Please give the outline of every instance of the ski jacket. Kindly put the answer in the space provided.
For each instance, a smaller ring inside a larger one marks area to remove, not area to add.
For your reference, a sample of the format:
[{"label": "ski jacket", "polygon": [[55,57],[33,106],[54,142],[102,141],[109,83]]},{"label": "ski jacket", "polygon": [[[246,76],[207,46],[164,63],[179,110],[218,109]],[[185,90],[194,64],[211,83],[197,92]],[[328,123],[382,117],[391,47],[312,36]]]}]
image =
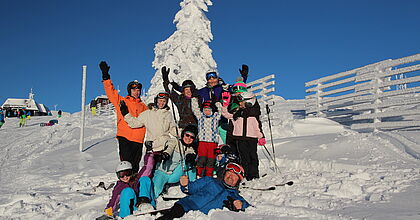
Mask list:
[{"label": "ski jacket", "polygon": [[178,94],[175,90],[176,89],[169,90],[168,83],[163,83],[165,91],[169,93],[171,101],[175,104],[178,110],[179,118],[178,124],[179,128],[184,128],[188,125],[190,124],[197,125],[197,120],[194,115],[191,108],[191,98],[187,97],[181,93],[182,94]]},{"label": "ski jacket", "polygon": [[119,202],[120,201],[120,197],[122,190],[128,187],[132,188],[135,191],[136,195],[139,195],[139,185],[140,173],[136,173],[128,183],[126,183],[120,180],[118,180],[112,191],[112,195],[105,209],[112,207],[113,209],[113,213],[115,213],[117,211]]},{"label": "ski jacket", "polygon": [[209,116],[207,116],[199,109],[197,98],[192,98],[192,110],[194,114],[198,120],[198,127],[199,135],[198,133],[199,141],[217,143],[218,141],[218,129],[219,121],[221,117],[221,113],[222,107],[220,102],[216,102],[216,106],[218,110],[217,112],[213,112],[213,114]]},{"label": "ski jacket", "polygon": [[154,107],[150,107],[152,108],[143,112],[136,117],[131,116],[131,112],[124,117],[124,119],[128,124],[131,128],[135,128],[145,127],[147,134],[146,141],[153,141],[153,151],[155,152],[163,150],[171,155],[176,145],[176,139],[171,137],[169,134],[175,137],[177,136],[176,128],[177,128],[169,108],[162,109],[158,109]]},{"label": "ski jacket", "polygon": [[230,114],[227,109],[227,107],[222,107],[222,112],[223,116],[232,121],[233,127],[232,135],[234,138],[245,139],[243,140],[250,139],[259,139],[264,137],[262,129],[262,125],[258,115],[256,115],[255,109],[246,108],[238,110],[235,114]]},{"label": "ski jacket", "polygon": [[184,128],[188,125],[190,124],[197,125],[197,120],[192,111],[191,100],[191,98],[187,97],[182,94],[178,94],[176,91],[172,90],[170,94],[170,98],[172,101],[176,106],[178,110],[179,116],[179,120],[178,124],[180,128]]},{"label": "ski jacket", "polygon": [[4,115],[3,111],[0,111],[0,121],[4,121]]},{"label": "ski jacket", "polygon": [[238,190],[226,188],[222,182],[223,181],[210,177],[206,176],[191,182],[189,182],[187,187],[180,187],[184,192],[188,189],[189,196],[180,199],[177,203],[183,206],[185,212],[192,210],[198,210],[206,214],[212,209],[223,209],[224,205],[223,201],[228,200],[227,196],[231,196],[233,199],[242,201],[242,211],[250,205],[241,195],[240,197]]},{"label": "ski jacket", "polygon": [[207,100],[213,100],[215,99],[217,101],[221,99],[221,93],[223,92],[223,88],[221,84],[218,84],[217,86],[211,87],[206,86],[198,90],[198,91],[200,98],[200,103],[202,103]]},{"label": "ski jacket", "polygon": [[111,80],[103,80],[104,89],[108,98],[115,107],[115,109],[117,116],[117,135],[125,138],[130,141],[141,143],[143,143],[146,130],[145,128],[137,128],[133,129],[128,126],[127,122],[125,122],[123,117],[120,111],[119,105],[120,101],[124,101],[129,109],[130,114],[136,117],[141,113],[146,110],[147,110],[147,106],[143,103],[141,99],[137,99],[133,97],[129,96],[123,97],[119,95],[117,90],[115,90]]}]

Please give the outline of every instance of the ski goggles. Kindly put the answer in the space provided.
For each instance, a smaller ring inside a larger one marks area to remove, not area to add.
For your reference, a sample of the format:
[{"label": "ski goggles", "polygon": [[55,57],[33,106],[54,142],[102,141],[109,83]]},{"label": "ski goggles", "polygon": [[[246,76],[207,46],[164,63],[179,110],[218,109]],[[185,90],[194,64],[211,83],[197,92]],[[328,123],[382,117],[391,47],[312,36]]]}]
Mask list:
[{"label": "ski goggles", "polygon": [[160,92],[162,93],[158,93],[157,97],[160,98],[169,98],[169,94],[164,92]]},{"label": "ski goggles", "polygon": [[230,164],[227,164],[225,169],[227,170],[225,171],[232,171],[239,176],[241,180],[242,180],[244,176],[244,172],[243,168],[241,168],[238,164],[232,163],[228,163]]},{"label": "ski goggles", "polygon": [[133,84],[129,87],[132,89],[141,89],[141,86],[138,84]]},{"label": "ski goggles", "polygon": [[216,72],[210,72],[206,74],[206,79],[208,80],[212,78],[218,78],[218,77]]},{"label": "ski goggles", "polygon": [[195,136],[189,133],[185,133],[185,135],[183,135],[194,140],[195,138]]},{"label": "ski goggles", "polygon": [[232,90],[234,93],[241,92],[246,92],[247,90],[247,88],[242,86],[234,86],[233,85]]},{"label": "ski goggles", "polygon": [[131,176],[132,174],[132,170],[124,170],[126,171],[121,171],[117,173],[118,178],[122,178],[126,176]]}]

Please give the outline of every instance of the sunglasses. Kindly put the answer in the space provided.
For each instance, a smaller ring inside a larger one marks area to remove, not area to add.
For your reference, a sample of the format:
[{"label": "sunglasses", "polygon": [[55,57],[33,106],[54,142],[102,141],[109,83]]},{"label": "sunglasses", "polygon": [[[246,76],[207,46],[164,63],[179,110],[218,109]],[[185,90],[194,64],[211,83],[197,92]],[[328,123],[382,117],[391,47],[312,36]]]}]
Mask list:
[{"label": "sunglasses", "polygon": [[226,170],[227,171],[232,171],[236,174],[241,176],[242,178],[244,175],[244,173],[242,169],[235,164],[231,163],[229,163],[228,165],[227,163]]},{"label": "sunglasses", "polygon": [[194,140],[195,138],[195,136],[187,133],[185,133],[185,136]]},{"label": "sunglasses", "polygon": [[160,98],[168,98],[169,96],[169,94],[167,93],[160,93],[156,96]]},{"label": "sunglasses", "polygon": [[218,78],[217,74],[214,72],[210,72],[212,73],[208,73],[206,76],[206,78],[207,80],[213,78]]},{"label": "sunglasses", "polygon": [[129,177],[132,175],[132,171],[130,170],[124,170],[126,171],[122,171],[117,174],[118,178],[122,178],[126,176],[130,176]]}]

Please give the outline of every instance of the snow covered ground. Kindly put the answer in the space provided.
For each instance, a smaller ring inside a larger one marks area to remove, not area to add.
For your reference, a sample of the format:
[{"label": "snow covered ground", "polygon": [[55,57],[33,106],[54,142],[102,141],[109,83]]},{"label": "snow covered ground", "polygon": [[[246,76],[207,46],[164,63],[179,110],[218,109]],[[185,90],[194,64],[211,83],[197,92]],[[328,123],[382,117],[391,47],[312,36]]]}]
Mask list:
[{"label": "snow covered ground", "polygon": [[[274,172],[263,147],[259,148],[260,166],[260,174],[266,176],[245,184],[254,187],[268,187],[286,180],[293,180],[295,185],[279,187],[272,191],[257,191],[249,189],[241,189],[242,195],[254,206],[241,213],[236,213],[226,210],[213,210],[207,216],[199,212],[191,212],[185,215],[184,219],[382,219],[420,219],[420,172],[419,147],[420,139],[418,131],[376,133],[359,133],[349,130],[330,120],[318,118],[288,119],[289,121],[273,121],[273,131],[275,150],[279,172]],[[93,219],[101,215],[112,190],[97,189],[93,192],[92,187],[103,181],[107,185],[117,180],[114,171],[118,158],[114,116],[88,116],[85,132],[85,152],[79,153],[79,113],[70,115],[66,114],[59,120],[59,124],[51,127],[40,127],[39,123],[48,121],[55,117],[32,117],[24,128],[18,128],[18,120],[6,118],[6,123],[0,130],[0,219]],[[173,202],[165,202],[158,199],[158,207],[169,207]],[[269,128],[265,124],[264,129],[266,136],[270,137]],[[271,144],[268,139],[267,147],[272,154]],[[141,216],[146,219],[154,219],[150,216]],[[84,194],[80,192],[89,192],[93,194]]]}]

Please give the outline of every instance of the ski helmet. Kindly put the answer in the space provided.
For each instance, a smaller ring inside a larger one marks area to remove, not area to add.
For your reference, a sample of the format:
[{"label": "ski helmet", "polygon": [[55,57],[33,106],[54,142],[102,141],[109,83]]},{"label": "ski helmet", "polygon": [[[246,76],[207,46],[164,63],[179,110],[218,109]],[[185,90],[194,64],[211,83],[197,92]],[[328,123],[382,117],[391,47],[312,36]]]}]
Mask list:
[{"label": "ski helmet", "polygon": [[140,95],[141,94],[142,86],[143,85],[136,80],[133,80],[135,81],[131,81],[127,86],[127,89],[128,95],[132,96],[131,95],[131,89],[136,89],[137,87],[140,91]]},{"label": "ski helmet", "polygon": [[231,149],[230,145],[226,144],[220,144],[222,145],[218,145],[215,149],[214,152],[215,150],[215,155],[222,154],[230,154],[232,153],[232,149]]},{"label": "ski helmet", "polygon": [[249,107],[253,106],[255,104],[256,100],[255,95],[251,92],[244,92],[240,94],[237,97],[238,101],[244,101],[246,102],[246,106]]},{"label": "ski helmet", "polygon": [[245,83],[243,81],[239,81],[235,83],[232,88],[232,92],[235,93],[240,93],[245,92],[247,91],[247,87]]},{"label": "ski helmet", "polygon": [[212,101],[206,100],[208,101],[204,101],[202,107],[203,109],[208,108],[212,109],[211,102]]},{"label": "ski helmet", "polygon": [[196,87],[193,81],[191,80],[185,80],[184,82],[183,80],[182,87],[182,92],[185,88],[189,88],[187,87],[191,88],[191,91],[193,91],[197,88]]},{"label": "ski helmet", "polygon": [[116,173],[127,170],[131,170],[132,168],[132,166],[130,162],[126,161],[123,161],[119,162],[119,163],[116,168]]},{"label": "ski helmet", "polygon": [[157,101],[159,99],[165,99],[166,101],[166,105],[162,108],[164,108],[168,107],[169,93],[165,92],[160,92],[155,96],[154,101],[155,107],[158,108]]},{"label": "ski helmet", "polygon": [[236,163],[232,162],[228,162],[230,163],[226,164],[223,174],[221,178],[225,178],[224,177],[226,173],[226,172],[230,171],[236,174],[239,178],[235,186],[231,186],[226,183],[224,182],[226,181],[222,181],[223,183],[227,188],[236,189],[239,187],[240,182],[244,179],[245,173],[244,168],[240,165]]}]

